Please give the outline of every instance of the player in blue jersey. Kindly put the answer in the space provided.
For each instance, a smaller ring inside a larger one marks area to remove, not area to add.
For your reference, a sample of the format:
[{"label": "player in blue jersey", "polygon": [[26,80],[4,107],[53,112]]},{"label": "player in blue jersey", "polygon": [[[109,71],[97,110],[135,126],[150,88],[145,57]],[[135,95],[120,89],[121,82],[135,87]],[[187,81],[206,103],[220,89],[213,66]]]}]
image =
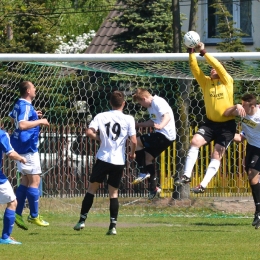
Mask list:
[{"label": "player in blue jersey", "polygon": [[11,236],[15,220],[15,212],[17,204],[16,198],[10,183],[7,178],[1,170],[2,166],[2,154],[4,153],[11,159],[20,161],[20,163],[26,163],[25,157],[19,155],[13,148],[10,143],[10,139],[8,134],[4,131],[0,129],[0,204],[7,204],[4,214],[3,219],[3,226],[2,235],[0,239],[0,244],[21,244],[21,242],[15,241]]},{"label": "player in blue jersey", "polygon": [[17,160],[17,167],[22,176],[20,184],[16,192],[17,201],[18,203],[16,211],[16,218],[15,222],[21,229],[27,230],[28,228],[22,217],[22,212],[25,204],[26,196],[28,201],[30,210],[30,214],[28,217],[28,222],[41,226],[49,226],[48,222],[44,221],[38,212],[39,196],[39,189],[41,169],[38,148],[38,140],[41,125],[49,126],[47,119],[40,119],[42,115],[41,111],[36,111],[32,105],[32,101],[36,95],[36,89],[32,82],[28,81],[24,81],[19,84],[20,98],[16,103],[10,114],[12,121],[15,125],[15,129],[10,139],[12,145],[17,152],[26,158],[27,162],[26,164],[22,164]]}]

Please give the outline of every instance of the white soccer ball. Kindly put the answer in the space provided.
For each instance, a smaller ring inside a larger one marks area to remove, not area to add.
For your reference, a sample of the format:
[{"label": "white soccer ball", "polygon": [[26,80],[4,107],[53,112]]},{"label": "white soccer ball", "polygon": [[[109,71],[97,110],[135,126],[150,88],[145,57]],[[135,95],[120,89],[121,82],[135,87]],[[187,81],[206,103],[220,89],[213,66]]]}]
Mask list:
[{"label": "white soccer ball", "polygon": [[198,33],[194,31],[190,31],[185,34],[183,39],[185,46],[189,48],[193,48],[197,46],[200,41],[200,37]]}]

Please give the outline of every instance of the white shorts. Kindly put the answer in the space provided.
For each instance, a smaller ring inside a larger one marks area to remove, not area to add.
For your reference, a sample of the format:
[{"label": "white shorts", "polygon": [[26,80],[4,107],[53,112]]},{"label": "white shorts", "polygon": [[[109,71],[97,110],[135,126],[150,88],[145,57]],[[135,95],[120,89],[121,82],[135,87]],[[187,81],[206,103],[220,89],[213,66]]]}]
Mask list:
[{"label": "white shorts", "polygon": [[39,154],[37,151],[36,153],[19,154],[24,157],[25,157],[27,161],[26,164],[21,163],[20,161],[16,161],[18,170],[21,174],[25,175],[29,174],[33,175],[36,174],[40,174],[42,173],[41,168]]},{"label": "white shorts", "polygon": [[16,198],[16,197],[14,193],[13,189],[9,181],[6,181],[4,184],[0,184],[0,204],[6,204],[15,200]]}]

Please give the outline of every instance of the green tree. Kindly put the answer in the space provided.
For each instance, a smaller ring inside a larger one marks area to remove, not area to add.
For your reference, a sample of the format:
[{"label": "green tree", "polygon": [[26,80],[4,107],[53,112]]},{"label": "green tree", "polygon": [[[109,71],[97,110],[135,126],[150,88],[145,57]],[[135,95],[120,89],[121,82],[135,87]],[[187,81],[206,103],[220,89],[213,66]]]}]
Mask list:
[{"label": "green tree", "polygon": [[228,10],[226,5],[227,3],[221,0],[216,0],[210,7],[215,8],[216,12],[214,14],[218,17],[218,21],[216,29],[217,30],[218,38],[221,38],[222,41],[217,44],[217,49],[222,51],[225,52],[242,52],[246,51],[245,47],[242,42],[241,38],[247,35],[241,31],[241,29],[235,27],[235,22],[233,21],[233,17]]},{"label": "green tree", "polygon": [[[49,19],[46,16],[45,7],[45,3],[40,4],[31,2],[27,4],[20,2],[11,7],[5,4],[3,11],[4,14],[3,21],[1,24],[2,33],[0,36],[0,41],[1,52],[11,53],[51,53],[55,50],[58,45],[56,38],[52,36],[55,35],[57,25],[57,21]],[[8,30],[7,32],[8,25],[12,33],[12,37],[8,37]],[[13,16],[9,14],[15,11],[15,15]],[[9,19],[7,24],[6,22],[8,17]],[[44,10],[40,12],[38,10]]]},{"label": "green tree", "polygon": [[67,34],[76,35],[80,35],[88,32],[91,30],[97,31],[104,20],[110,11],[114,6],[116,0],[109,0],[111,1],[103,0],[98,0],[100,1],[92,0],[43,0],[46,4],[46,8],[48,8],[50,15],[54,16],[55,15],[58,19],[59,26],[57,30],[57,34],[62,35],[69,35]]},{"label": "green tree", "polygon": [[123,0],[121,5],[116,9],[123,13],[115,18],[114,20],[119,28],[124,28],[125,30],[119,34],[112,36],[113,40],[117,42],[118,46],[115,50],[116,52],[127,53],[167,53],[172,52],[172,24],[171,5],[171,1],[167,0],[159,0],[161,1],[149,0],[140,1],[134,0]]}]

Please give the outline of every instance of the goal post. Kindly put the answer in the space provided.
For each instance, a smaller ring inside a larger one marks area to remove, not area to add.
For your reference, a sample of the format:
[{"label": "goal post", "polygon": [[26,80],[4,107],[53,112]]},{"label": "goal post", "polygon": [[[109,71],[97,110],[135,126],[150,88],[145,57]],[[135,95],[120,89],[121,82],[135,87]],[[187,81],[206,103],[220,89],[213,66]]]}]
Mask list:
[{"label": "goal post", "polygon": [[[8,117],[15,101],[20,96],[16,88],[21,80],[30,80],[35,84],[37,92],[33,105],[43,113],[50,123],[50,127],[41,129],[39,148],[43,171],[42,186],[42,194],[46,197],[54,196],[65,197],[81,196],[85,194],[98,147],[97,143],[89,140],[85,135],[85,130],[91,120],[96,114],[110,109],[108,100],[110,93],[114,90],[120,90],[125,93],[127,102],[124,112],[133,115],[136,120],[144,120],[148,119],[148,112],[132,101],[132,94],[137,87],[147,88],[151,94],[155,94],[165,98],[173,109],[177,128],[177,138],[175,143],[156,160],[156,169],[163,192],[162,197],[171,197],[175,194],[189,198],[193,195],[186,190],[182,191],[173,186],[174,178],[182,173],[189,142],[197,127],[202,121],[205,114],[205,109],[202,94],[190,71],[187,53],[152,53],[149,54],[0,54],[0,65],[1,121],[2,127],[10,133],[14,129]],[[238,145],[234,143],[225,154],[218,174],[214,177],[205,193],[199,196],[248,196],[250,190],[242,164],[244,153],[244,144]],[[260,88],[260,52],[245,52],[241,53],[211,53],[217,59],[224,62],[229,73],[234,79],[234,102],[240,102],[240,98],[245,92],[255,93],[259,98]],[[148,187],[146,182],[133,187],[131,183],[138,173],[135,163],[128,162],[120,187],[120,195],[131,197],[147,196]],[[203,178],[213,148],[212,144],[200,149],[200,154],[194,169],[194,177],[191,185],[197,185]],[[14,163],[7,160],[4,164],[4,169],[15,188],[18,181]],[[204,58],[197,55],[200,65],[204,72],[208,74],[210,69]],[[105,183],[100,186],[97,196],[107,196],[107,187]],[[142,129],[142,131],[151,131],[151,129]]]}]

